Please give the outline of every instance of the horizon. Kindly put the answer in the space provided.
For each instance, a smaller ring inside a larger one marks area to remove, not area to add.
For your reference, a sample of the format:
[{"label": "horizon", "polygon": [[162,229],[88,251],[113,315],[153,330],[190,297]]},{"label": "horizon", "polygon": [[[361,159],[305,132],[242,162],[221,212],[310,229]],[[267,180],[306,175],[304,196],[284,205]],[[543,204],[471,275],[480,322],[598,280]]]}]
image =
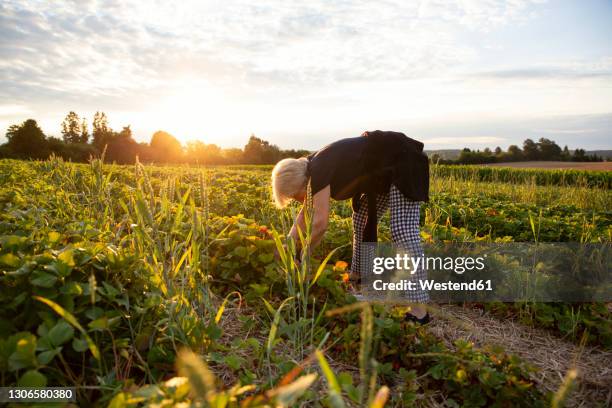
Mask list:
[{"label": "horizon", "polygon": [[571,149],[612,150],[612,25],[612,2],[600,1],[524,1],[495,2],[467,1],[459,4],[430,1],[406,4],[392,2],[381,8],[366,2],[289,5],[283,2],[266,1],[255,4],[235,0],[218,7],[212,2],[184,2],[177,6],[144,2],[82,2],[77,6],[69,1],[50,4],[13,1],[0,3],[0,30],[5,41],[0,44],[2,83],[0,90],[0,144],[8,127],[30,118],[37,120],[47,135],[60,137],[60,123],[70,110],[86,117],[90,125],[94,111],[105,111],[114,130],[130,124],[136,141],[148,142],[155,130],[165,130],[185,144],[193,139],[223,147],[244,147],[251,133],[284,149],[317,149],[334,140],[361,134],[365,130],[397,130],[424,142],[427,150],[521,146],[524,139],[548,138]]}]

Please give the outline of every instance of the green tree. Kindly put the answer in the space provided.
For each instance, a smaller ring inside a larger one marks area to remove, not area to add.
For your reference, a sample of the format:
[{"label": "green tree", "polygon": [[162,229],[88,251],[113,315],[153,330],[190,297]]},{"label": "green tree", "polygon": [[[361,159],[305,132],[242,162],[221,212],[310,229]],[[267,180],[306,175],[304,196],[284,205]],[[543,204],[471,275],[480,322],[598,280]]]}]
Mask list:
[{"label": "green tree", "polygon": [[186,153],[186,160],[192,163],[203,164],[222,164],[224,161],[221,148],[214,144],[206,144],[200,141],[194,141],[187,144]]},{"label": "green tree", "polygon": [[560,147],[553,141],[546,138],[540,138],[537,144],[539,151],[541,160],[547,160],[552,161],[557,160],[561,160],[561,155],[562,151]]},{"label": "green tree", "polygon": [[275,145],[273,145],[266,141],[259,138],[254,135],[251,135],[247,144],[244,148],[244,161],[248,164],[275,164],[282,156],[280,149]]},{"label": "green tree", "polygon": [[175,163],[181,161],[183,157],[183,150],[179,141],[172,135],[164,131],[157,131],[152,136],[150,144],[153,158],[158,162]]},{"label": "green tree", "polygon": [[103,112],[96,112],[94,115],[92,126],[93,145],[97,147],[100,151],[106,146],[114,134],[112,130],[108,125],[107,115]]},{"label": "green tree", "polygon": [[46,157],[47,153],[46,139],[45,134],[34,119],[29,119],[18,125],[11,125],[6,132],[6,136],[8,140],[7,144],[11,152],[12,152],[19,157],[26,158],[41,158]]},{"label": "green tree", "polygon": [[81,124],[81,130],[79,142],[82,143],[88,143],[89,139],[89,135],[88,126],[87,122],[85,118],[83,118]]},{"label": "green tree", "polygon": [[508,160],[513,161],[519,161],[524,159],[524,154],[522,150],[516,145],[510,145],[507,152]]},{"label": "green tree", "polygon": [[238,148],[228,148],[222,150],[222,156],[224,160],[224,163],[229,164],[235,164],[244,163],[244,153],[242,149]]},{"label": "green tree", "polygon": [[561,157],[563,161],[569,161],[571,158],[571,153],[570,153],[567,145],[565,145],[561,154]]},{"label": "green tree", "polygon": [[575,149],[572,156],[572,161],[581,162],[588,161],[588,159],[586,153],[584,149]]},{"label": "green tree", "polygon": [[121,164],[127,164],[134,163],[136,158],[139,154],[139,145],[132,137],[132,132],[130,126],[124,126],[120,133],[114,133],[108,141],[107,146],[106,159],[110,162],[115,162]]},{"label": "green tree", "polygon": [[81,142],[81,125],[79,116],[74,112],[70,111],[62,123],[62,131],[63,139],[65,143],[77,143]]},{"label": "green tree", "polygon": [[307,150],[302,149],[294,150],[296,149],[291,149],[289,150],[282,150],[281,152],[282,158],[298,158],[308,156],[311,152]]},{"label": "green tree", "polygon": [[538,160],[540,157],[540,153],[538,147],[538,145],[531,139],[526,139],[523,144],[523,151],[524,155],[527,160]]}]

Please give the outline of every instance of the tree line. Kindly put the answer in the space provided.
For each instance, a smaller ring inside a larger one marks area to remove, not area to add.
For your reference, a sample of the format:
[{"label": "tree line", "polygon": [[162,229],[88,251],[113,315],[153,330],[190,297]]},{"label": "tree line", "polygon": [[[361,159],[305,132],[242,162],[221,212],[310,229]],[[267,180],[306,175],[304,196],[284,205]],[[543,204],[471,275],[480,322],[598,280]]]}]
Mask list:
[{"label": "tree line", "polygon": [[6,133],[7,143],[0,145],[0,158],[37,159],[45,159],[52,154],[76,162],[85,162],[91,157],[98,157],[104,152],[105,161],[126,164],[134,163],[137,157],[142,162],[175,164],[184,163],[212,165],[223,164],[273,164],[284,158],[291,157],[301,157],[310,153],[306,150],[284,150],[252,134],[244,148],[222,148],[214,144],[206,144],[200,141],[189,142],[184,146],[171,134],[161,130],[154,133],[149,143],[135,142],[129,125],[117,131],[110,128],[105,112],[96,112],[91,123],[91,134],[86,120],[71,110],[61,124],[62,139],[46,135],[34,119],[29,119],[19,124],[10,125]]},{"label": "tree line", "polygon": [[522,149],[516,145],[512,145],[508,147],[507,151],[503,151],[498,145],[493,151],[487,147],[482,151],[465,148],[461,151],[458,158],[454,160],[444,159],[436,154],[431,156],[432,161],[442,164],[477,164],[528,161],[559,161],[592,162],[603,161],[603,158],[596,155],[587,155],[585,150],[580,148],[571,152],[566,145],[563,149],[555,142],[546,138],[540,138],[537,143],[530,139],[526,139],[523,143]]},{"label": "tree line", "polygon": [[[307,150],[284,150],[252,134],[244,148],[222,148],[214,144],[206,144],[200,141],[192,141],[183,146],[173,135],[161,130],[154,133],[149,143],[135,141],[130,126],[125,126],[118,132],[109,127],[107,115],[103,112],[96,112],[91,123],[91,134],[86,120],[71,110],[61,124],[61,138],[46,135],[34,119],[29,119],[19,124],[11,125],[6,132],[7,142],[0,146],[0,158],[37,159],[44,159],[53,154],[74,162],[86,162],[91,157],[98,157],[104,152],[105,161],[123,164],[134,163],[137,157],[141,162],[174,164],[183,163],[211,165],[234,164],[273,164],[284,158],[291,157],[300,157],[310,154]],[[523,143],[522,149],[516,145],[510,145],[506,152],[497,146],[493,151],[486,147],[483,151],[464,148],[456,160],[444,159],[436,154],[431,156],[432,161],[444,164],[473,164],[526,161],[572,161],[583,162],[604,161],[601,157],[594,155],[587,155],[584,149],[576,149],[571,153],[566,145],[563,149],[553,141],[545,138],[541,138],[536,142],[527,138]]]}]

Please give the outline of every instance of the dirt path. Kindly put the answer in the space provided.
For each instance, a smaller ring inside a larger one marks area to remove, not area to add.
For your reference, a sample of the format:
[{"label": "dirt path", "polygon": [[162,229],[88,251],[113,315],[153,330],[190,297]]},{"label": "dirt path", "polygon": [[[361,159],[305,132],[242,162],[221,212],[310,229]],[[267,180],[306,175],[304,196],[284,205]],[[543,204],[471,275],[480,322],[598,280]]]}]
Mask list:
[{"label": "dirt path", "polygon": [[556,337],[543,330],[529,327],[509,320],[501,321],[476,309],[451,305],[442,305],[434,314],[435,319],[430,325],[431,332],[443,340],[451,347],[453,342],[460,338],[472,341],[477,345],[498,345],[503,347],[507,352],[518,356],[539,369],[532,376],[542,390],[555,392],[569,369],[574,368],[578,370],[578,383],[569,397],[567,405],[576,407],[611,406],[612,402],[612,353],[588,347],[581,349],[577,345]]}]

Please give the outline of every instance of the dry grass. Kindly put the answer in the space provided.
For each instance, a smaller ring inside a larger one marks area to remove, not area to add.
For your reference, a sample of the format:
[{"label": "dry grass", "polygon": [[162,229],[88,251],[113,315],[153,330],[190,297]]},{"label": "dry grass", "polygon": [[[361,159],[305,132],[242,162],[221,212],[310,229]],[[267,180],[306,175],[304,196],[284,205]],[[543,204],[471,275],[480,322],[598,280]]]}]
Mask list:
[{"label": "dry grass", "polygon": [[[569,369],[574,368],[578,369],[578,384],[568,398],[567,407],[612,406],[612,352],[590,347],[581,347],[557,337],[547,331],[526,326],[511,320],[501,320],[469,306],[441,305],[433,309],[434,320],[427,326],[431,333],[442,339],[452,351],[454,340],[462,339],[474,342],[477,347],[500,345],[508,353],[516,355],[538,369],[531,376],[541,390],[555,393]],[[260,315],[247,306],[237,307],[233,305],[226,309],[220,323],[223,333],[220,344],[229,348],[233,340],[255,337],[263,347],[267,339],[267,334],[260,329],[266,325]],[[437,407],[444,406],[444,396],[440,393],[417,394],[416,405],[426,407]],[[211,368],[222,382],[227,385],[239,381],[235,373],[222,365],[213,365]],[[350,372],[358,382],[358,367],[334,360],[328,355],[328,361],[334,372]],[[296,352],[288,342],[281,342],[275,348],[275,352],[287,359],[299,363],[295,358]],[[256,321],[251,330],[245,330],[243,324],[238,320],[238,316],[248,316]],[[315,392],[321,397],[326,394],[326,384],[320,380],[314,386]],[[250,350],[235,349],[231,351],[248,360],[253,357]],[[263,376],[255,382],[262,386],[264,381]],[[279,373],[275,366],[273,370],[276,377]],[[317,369],[316,364],[310,367]]]},{"label": "dry grass", "polygon": [[573,162],[551,161],[530,161],[526,162],[514,162],[498,163],[484,164],[484,166],[499,167],[524,168],[558,169],[592,170],[601,171],[612,171],[612,162]]},{"label": "dry grass", "polygon": [[559,388],[564,376],[569,369],[574,368],[578,369],[578,385],[570,395],[567,405],[576,407],[599,406],[611,406],[612,400],[612,353],[589,347],[581,347],[554,336],[546,331],[526,326],[510,320],[501,321],[477,309],[444,304],[435,311],[435,318],[429,327],[432,333],[445,341],[450,348],[457,339],[473,341],[477,346],[490,345],[500,345],[508,352],[517,356],[539,369],[532,377],[542,390],[554,392]]}]

